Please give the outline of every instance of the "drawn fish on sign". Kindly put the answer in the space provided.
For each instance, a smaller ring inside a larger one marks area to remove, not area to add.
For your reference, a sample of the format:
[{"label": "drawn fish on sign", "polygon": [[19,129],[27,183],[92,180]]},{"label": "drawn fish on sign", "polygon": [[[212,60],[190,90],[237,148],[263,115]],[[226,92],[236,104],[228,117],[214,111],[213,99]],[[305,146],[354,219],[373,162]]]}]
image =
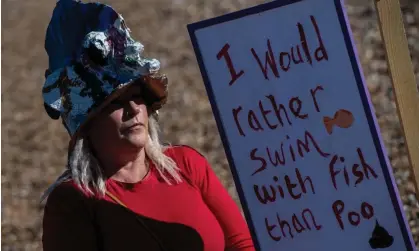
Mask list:
[{"label": "drawn fish on sign", "polygon": [[328,134],[332,134],[333,130],[333,127],[336,126],[342,128],[347,128],[351,127],[354,121],[354,117],[352,113],[350,111],[343,109],[339,109],[335,114],[333,118],[332,118],[325,116],[323,119],[324,124]]}]

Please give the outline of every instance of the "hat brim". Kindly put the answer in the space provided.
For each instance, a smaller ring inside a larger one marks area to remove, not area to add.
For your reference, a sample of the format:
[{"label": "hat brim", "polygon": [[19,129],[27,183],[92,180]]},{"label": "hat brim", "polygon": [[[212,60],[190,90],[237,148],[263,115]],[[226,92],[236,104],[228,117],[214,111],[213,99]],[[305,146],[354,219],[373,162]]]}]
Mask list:
[{"label": "hat brim", "polygon": [[143,76],[128,83],[116,89],[110,94],[106,97],[104,101],[97,107],[92,109],[89,113],[85,121],[81,124],[77,130],[70,139],[69,146],[69,150],[73,149],[77,138],[82,134],[90,122],[100,113],[113,101],[119,97],[127,91],[132,86],[137,84],[141,86],[143,95],[147,105],[151,110],[153,112],[158,110],[163,107],[164,104],[166,104],[168,95],[168,80],[165,74],[152,74],[150,75]]}]

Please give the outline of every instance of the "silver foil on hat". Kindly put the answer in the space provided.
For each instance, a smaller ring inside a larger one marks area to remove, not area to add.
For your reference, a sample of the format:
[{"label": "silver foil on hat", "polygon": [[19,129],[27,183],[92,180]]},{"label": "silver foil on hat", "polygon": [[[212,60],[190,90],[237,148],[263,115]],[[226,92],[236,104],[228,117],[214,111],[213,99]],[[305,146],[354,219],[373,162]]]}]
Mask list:
[{"label": "silver foil on hat", "polygon": [[[69,11],[66,15],[74,14],[74,8],[92,8],[92,15],[96,15],[98,19],[90,18],[95,22],[88,27],[101,27],[96,30],[86,31],[81,40],[75,53],[68,53],[75,56],[71,59],[63,58],[66,62],[72,62],[63,67],[54,69],[52,73],[48,75],[44,85],[43,92],[44,102],[51,108],[59,112],[71,136],[75,134],[80,127],[86,120],[89,114],[102,104],[115,91],[138,80],[158,73],[161,63],[156,59],[150,59],[143,57],[144,47],[141,43],[131,38],[129,30],[122,16],[102,5],[89,5],[68,1],[60,3],[71,6],[66,9],[57,9],[57,11]],[[59,55],[63,48],[54,38],[70,34],[68,30],[63,30],[61,23],[57,26],[55,22],[64,22],[58,17],[52,21],[48,47],[54,54],[49,55],[53,59],[54,55]],[[160,107],[161,103],[165,102],[167,90],[167,79],[155,77],[145,80],[151,82],[146,85],[152,90],[159,90],[156,100],[150,105],[154,107]],[[83,27],[76,28],[67,23],[68,27],[73,27],[73,32],[83,33],[87,28]],[[163,85],[157,89],[148,85]],[[69,45],[65,48],[73,50],[73,45]],[[85,9],[79,13],[88,13]],[[98,6],[100,6],[101,11],[97,11]]]}]

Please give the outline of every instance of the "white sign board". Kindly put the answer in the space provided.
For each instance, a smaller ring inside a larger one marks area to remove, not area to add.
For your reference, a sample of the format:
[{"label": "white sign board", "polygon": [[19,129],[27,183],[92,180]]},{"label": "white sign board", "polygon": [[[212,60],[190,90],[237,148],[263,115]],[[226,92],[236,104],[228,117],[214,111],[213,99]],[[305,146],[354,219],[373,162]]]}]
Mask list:
[{"label": "white sign board", "polygon": [[274,250],[319,251],[334,250],[345,251],[382,249],[390,251],[414,250],[412,238],[405,221],[401,203],[375,118],[374,113],[356,54],[343,5],[339,0],[301,0],[297,1],[275,1],[212,19],[190,24],[188,28],[235,181],[256,248],[263,251]]}]

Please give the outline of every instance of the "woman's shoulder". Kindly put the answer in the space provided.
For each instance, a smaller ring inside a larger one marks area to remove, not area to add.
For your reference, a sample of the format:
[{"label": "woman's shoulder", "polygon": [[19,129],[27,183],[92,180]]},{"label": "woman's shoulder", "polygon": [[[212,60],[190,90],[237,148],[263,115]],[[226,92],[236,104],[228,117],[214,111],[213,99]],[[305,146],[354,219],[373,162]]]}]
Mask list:
[{"label": "woman's shoulder", "polygon": [[83,191],[73,180],[67,180],[58,183],[49,188],[50,191],[46,200],[46,206],[50,206],[65,205],[76,203],[84,203],[86,199],[90,197],[87,192]]},{"label": "woman's shoulder", "polygon": [[57,226],[67,225],[70,229],[74,229],[75,226],[85,227],[87,222],[94,216],[94,210],[95,208],[84,192],[72,181],[64,181],[56,185],[54,189],[50,193],[46,200],[46,203],[44,209],[43,226],[50,231],[55,231]]},{"label": "woman's shoulder", "polygon": [[174,145],[166,150],[166,154],[174,160],[182,173],[186,174],[187,177],[192,180],[199,180],[203,177],[206,176],[209,166],[208,162],[204,155],[194,148],[190,146],[186,145]]},{"label": "woman's shoulder", "polygon": [[67,195],[65,196],[71,195],[69,196],[74,195],[81,196],[84,194],[82,189],[80,189],[77,185],[72,179],[68,179],[68,180],[60,182],[57,184],[56,185],[51,192],[50,196],[54,196],[52,195],[58,196],[58,195],[62,196]]},{"label": "woman's shoulder", "polygon": [[165,151],[167,155],[179,161],[185,162],[187,164],[191,164],[192,163],[206,161],[206,159],[204,155],[196,149],[188,145],[172,145],[169,147],[167,147],[166,151]]}]

